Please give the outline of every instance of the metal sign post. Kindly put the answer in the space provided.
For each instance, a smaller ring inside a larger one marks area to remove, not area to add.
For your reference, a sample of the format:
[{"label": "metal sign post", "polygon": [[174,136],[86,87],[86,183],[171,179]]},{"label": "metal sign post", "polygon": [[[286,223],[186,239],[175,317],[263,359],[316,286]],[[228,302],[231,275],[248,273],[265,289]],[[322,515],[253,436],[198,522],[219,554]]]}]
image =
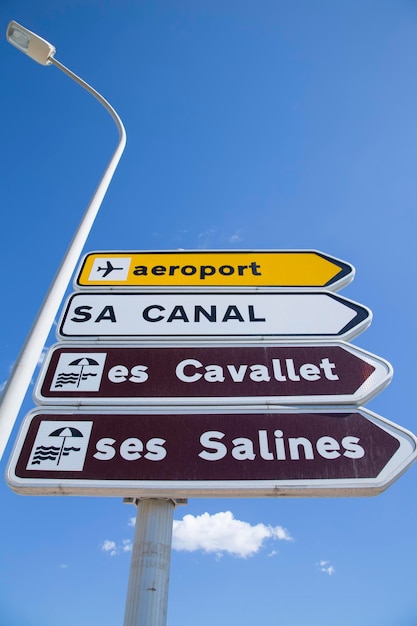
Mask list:
[{"label": "metal sign post", "polygon": [[174,511],[176,503],[171,499],[143,499],[134,501],[137,507],[137,515],[128,586],[123,626],[165,626],[167,615],[168,592],[173,522]]}]

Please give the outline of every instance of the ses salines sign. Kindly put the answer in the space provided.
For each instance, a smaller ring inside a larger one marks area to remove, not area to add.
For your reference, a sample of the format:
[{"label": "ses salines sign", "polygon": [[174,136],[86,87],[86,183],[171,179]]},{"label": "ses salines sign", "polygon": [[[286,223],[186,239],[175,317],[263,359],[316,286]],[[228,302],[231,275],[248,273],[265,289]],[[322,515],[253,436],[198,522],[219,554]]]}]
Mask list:
[{"label": "ses salines sign", "polygon": [[134,493],[138,496],[168,497],[253,496],[305,496],[367,495],[382,492],[409,465],[415,453],[415,439],[410,433],[364,409],[265,409],[219,407],[196,412],[192,409],[160,410],[144,413],[137,410],[81,409],[40,409],[31,413],[26,420],[8,470],[8,480],[11,487],[22,493],[32,493],[128,496]]}]

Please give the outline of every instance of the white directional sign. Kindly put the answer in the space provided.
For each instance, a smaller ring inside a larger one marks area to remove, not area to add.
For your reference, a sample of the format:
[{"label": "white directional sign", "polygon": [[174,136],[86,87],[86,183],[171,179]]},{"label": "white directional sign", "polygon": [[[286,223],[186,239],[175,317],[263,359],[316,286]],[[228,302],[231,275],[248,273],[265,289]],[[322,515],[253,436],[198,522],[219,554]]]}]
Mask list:
[{"label": "white directional sign", "polygon": [[58,336],[63,339],[103,337],[110,338],[201,337],[257,337],[332,338],[349,339],[357,335],[369,325],[372,315],[369,309],[340,296],[325,291],[321,292],[237,293],[156,293],[150,294],[128,293],[75,293],[69,298],[59,325]]}]

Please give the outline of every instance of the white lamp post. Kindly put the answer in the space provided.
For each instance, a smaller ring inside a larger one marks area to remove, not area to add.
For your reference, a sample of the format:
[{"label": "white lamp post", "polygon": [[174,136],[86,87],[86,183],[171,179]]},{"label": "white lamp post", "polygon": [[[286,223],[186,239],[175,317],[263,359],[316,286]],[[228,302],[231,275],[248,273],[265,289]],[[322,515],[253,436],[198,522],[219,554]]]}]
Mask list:
[{"label": "white lamp post", "polygon": [[61,70],[95,97],[111,115],[118,129],[119,140],[113,155],[83,216],[31,329],[3,392],[0,402],[0,460],[3,454],[32,377],[65,293],[83,249],[94,221],[122,154],[126,143],[126,134],[122,121],[108,102],[88,84],[54,58],[55,47],[34,33],[12,21],[8,26],[6,36],[10,43],[39,63],[45,65],[54,65]]},{"label": "white lamp post", "polygon": [[[55,48],[46,41],[12,21],[7,28],[7,39],[13,45],[36,61],[44,65],[54,64],[93,95],[107,110],[113,118],[119,131],[119,142],[76,232],[23,347],[2,396],[0,403],[0,459],[3,453],[33,374],[64,295],[102,201],[124,149],[126,141],[126,134],[120,118],[106,100],[91,87],[54,58]],[[165,626],[166,622],[173,514],[176,503],[169,499],[145,499],[137,502],[137,520],[126,603],[124,626]]]}]

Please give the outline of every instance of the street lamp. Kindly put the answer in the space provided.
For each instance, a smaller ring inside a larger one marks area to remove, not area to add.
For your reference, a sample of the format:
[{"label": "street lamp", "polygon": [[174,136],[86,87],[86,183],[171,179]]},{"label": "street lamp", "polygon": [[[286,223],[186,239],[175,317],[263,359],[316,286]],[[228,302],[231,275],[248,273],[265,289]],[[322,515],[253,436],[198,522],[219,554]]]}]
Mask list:
[{"label": "street lamp", "polygon": [[32,377],[65,293],[81,254],[96,216],[123,152],[126,142],[126,133],[122,122],[116,112],[102,96],[83,80],[54,58],[55,47],[34,33],[13,21],[8,24],[6,35],[8,42],[39,63],[45,65],[53,64],[95,97],[112,117],[118,129],[119,137],[117,146],[91,199],[51,285],[15,364],[0,400],[0,460],[3,454]]},{"label": "street lamp", "polygon": [[10,43],[22,52],[26,54],[39,63],[45,65],[50,65],[56,51],[55,47],[48,42],[32,32],[13,21],[9,23],[6,34],[7,41]]}]

